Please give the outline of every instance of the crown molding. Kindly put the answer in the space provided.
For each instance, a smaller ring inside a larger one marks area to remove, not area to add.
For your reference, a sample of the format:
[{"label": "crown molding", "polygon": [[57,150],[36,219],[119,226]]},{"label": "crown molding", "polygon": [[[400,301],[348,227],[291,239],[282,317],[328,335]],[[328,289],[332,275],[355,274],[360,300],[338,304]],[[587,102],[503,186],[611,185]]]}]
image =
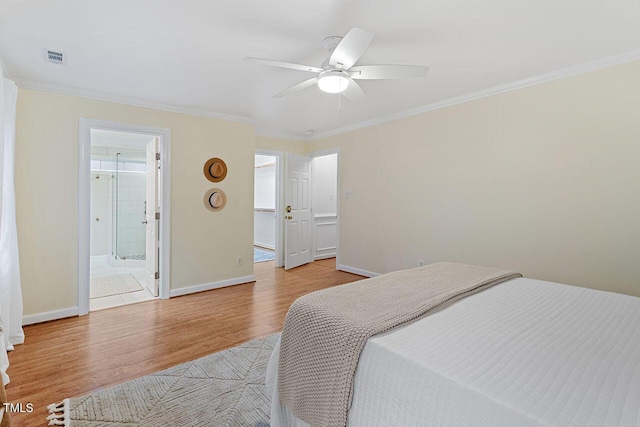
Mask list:
[{"label": "crown molding", "polygon": [[1,75],[5,78],[11,78],[7,67],[2,58],[1,56],[0,58],[0,69]]},{"label": "crown molding", "polygon": [[[456,105],[553,81],[633,61],[640,59],[640,49],[639,49],[580,64],[532,77],[516,81],[428,104],[400,112],[360,122],[308,136],[294,133],[274,131],[261,127],[256,129],[256,135],[300,142],[315,141],[359,129]],[[214,112],[203,109],[181,107],[170,104],[157,103],[137,98],[122,96],[52,84],[16,78],[15,83],[21,88],[30,89],[103,101],[178,113],[205,117],[259,126],[258,121],[253,118]],[[7,78],[7,70],[0,57],[0,64]]]},{"label": "crown molding", "polygon": [[640,59],[640,49],[611,56],[597,60],[591,61],[532,77],[489,88],[436,102],[400,112],[365,121],[316,134],[305,139],[315,141],[351,131],[391,121],[424,113],[504,93],[569,77],[601,69],[634,61]]},{"label": "crown molding", "polygon": [[41,91],[90,99],[95,100],[122,104],[176,113],[198,116],[248,124],[255,126],[257,122],[254,118],[225,114],[202,109],[183,107],[171,104],[166,104],[154,102],[138,98],[110,94],[102,92],[76,88],[48,83],[44,83],[25,79],[16,79],[15,83],[21,88]]}]

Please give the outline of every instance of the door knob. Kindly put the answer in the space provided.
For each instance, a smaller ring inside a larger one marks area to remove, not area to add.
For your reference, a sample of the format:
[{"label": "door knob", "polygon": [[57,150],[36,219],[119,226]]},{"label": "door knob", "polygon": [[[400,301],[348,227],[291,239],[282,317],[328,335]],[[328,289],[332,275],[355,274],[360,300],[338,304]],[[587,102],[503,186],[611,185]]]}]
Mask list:
[{"label": "door knob", "polygon": [[292,209],[290,205],[286,206],[286,212],[291,212]]},{"label": "door knob", "polygon": [[285,218],[289,220],[293,219],[293,217],[291,216],[286,216]]},{"label": "door knob", "polygon": [[145,224],[145,226],[148,222],[149,221],[145,220],[141,222],[143,223],[141,224]]}]

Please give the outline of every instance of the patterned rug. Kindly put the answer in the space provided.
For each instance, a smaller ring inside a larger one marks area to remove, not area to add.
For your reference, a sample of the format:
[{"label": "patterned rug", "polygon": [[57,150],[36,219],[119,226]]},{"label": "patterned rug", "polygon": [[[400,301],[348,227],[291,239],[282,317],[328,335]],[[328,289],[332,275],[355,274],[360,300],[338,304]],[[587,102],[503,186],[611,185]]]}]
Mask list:
[{"label": "patterned rug", "polygon": [[97,298],[120,294],[133,292],[143,290],[142,286],[132,274],[128,273],[128,274],[100,277],[95,277],[90,279],[90,298]]},{"label": "patterned rug", "polygon": [[275,253],[270,251],[265,250],[254,247],[254,263],[269,261],[270,261],[275,259]]},{"label": "patterned rug", "polygon": [[256,340],[134,380],[78,398],[66,399],[59,406],[50,405],[51,412],[57,412],[49,418],[68,427],[104,427],[108,426],[129,427],[165,427],[169,426],[184,427],[269,427],[270,400],[264,383],[268,361],[280,334],[276,334]]}]

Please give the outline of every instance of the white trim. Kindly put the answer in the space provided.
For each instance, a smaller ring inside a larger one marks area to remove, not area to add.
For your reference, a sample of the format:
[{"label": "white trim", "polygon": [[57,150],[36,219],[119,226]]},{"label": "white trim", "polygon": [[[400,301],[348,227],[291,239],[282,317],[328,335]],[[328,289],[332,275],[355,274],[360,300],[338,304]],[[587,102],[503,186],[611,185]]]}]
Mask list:
[{"label": "white trim", "polygon": [[39,323],[70,317],[79,316],[79,307],[71,307],[69,308],[56,310],[39,313],[31,315],[23,316],[22,325],[24,326]]},{"label": "white trim", "polygon": [[[317,228],[322,226],[326,226],[335,225],[337,231],[337,219],[336,221],[330,222],[314,222],[315,229],[314,238],[314,243],[315,241],[315,237],[317,234]],[[314,246],[314,258],[315,256],[315,252],[320,251],[324,251],[336,249],[337,251],[337,242],[336,242],[336,246],[317,248],[315,243]],[[336,215],[332,215],[331,217],[337,217]],[[337,240],[338,237],[336,232],[336,234],[336,240]],[[334,257],[337,254],[333,254]],[[314,217],[317,218],[319,217]]]},{"label": "white trim", "polygon": [[35,90],[63,95],[73,96],[101,101],[110,102],[158,110],[205,117],[229,121],[256,125],[256,120],[252,118],[216,112],[204,109],[200,109],[189,107],[183,107],[171,104],[164,104],[133,97],[104,93],[106,92],[95,91],[47,83],[38,82],[26,79],[17,79],[16,84],[21,88]]},{"label": "white trim", "polygon": [[284,238],[283,217],[284,195],[283,160],[284,152],[280,151],[263,149],[256,149],[253,155],[261,155],[274,156],[276,159],[276,205],[275,209],[276,221],[276,238],[275,243],[276,263],[276,267],[284,267]]},{"label": "white trim", "polygon": [[313,218],[318,219],[335,218],[337,217],[337,214],[317,214],[313,216],[315,217]]},{"label": "white trim", "polygon": [[77,286],[78,290],[78,315],[85,315],[89,313],[90,307],[90,172],[91,155],[90,138],[90,132],[91,128],[88,120],[80,117],[79,130],[79,172],[78,177],[79,181],[78,192],[78,278]]},{"label": "white trim", "polygon": [[336,258],[336,255],[334,254],[326,254],[324,255],[315,255],[313,261],[317,261],[319,260],[332,258]]},{"label": "white trim", "polygon": [[326,131],[318,133],[304,139],[313,141],[367,127],[448,107],[500,94],[581,74],[633,61],[640,59],[640,49],[568,67],[536,76],[504,84],[439,101],[400,112]]},{"label": "white trim", "polygon": [[0,69],[2,72],[2,76],[5,78],[11,79],[11,78],[5,63],[2,58],[1,56],[0,58]]},{"label": "white trim", "polygon": [[339,264],[337,264],[337,270],[338,270],[358,275],[366,277],[375,277],[381,275],[380,273],[377,273],[357,268]]},{"label": "white trim", "polygon": [[254,274],[249,276],[246,276],[219,281],[173,289],[171,289],[170,293],[170,297],[174,297],[200,292],[207,291],[224,287],[255,282],[255,278]]},{"label": "white trim", "polygon": [[260,249],[264,249],[268,250],[275,251],[275,246],[272,246],[267,244],[254,242],[254,244],[253,246],[258,248]]},{"label": "white trim", "polygon": [[[389,115],[314,134],[310,136],[287,132],[263,129],[256,118],[225,114],[206,110],[153,102],[137,98],[118,95],[40,82],[24,79],[16,79],[15,83],[21,88],[29,89],[129,105],[160,110],[250,124],[256,126],[256,134],[262,136],[292,140],[303,143],[307,141],[313,141],[358,129],[455,105],[527,87],[630,62],[640,59],[640,49],[638,49],[583,63],[524,79],[496,86],[456,97],[446,99]],[[5,77],[9,77],[7,70],[4,66]]]},{"label": "white trim", "polygon": [[340,151],[340,147],[333,147],[331,148],[323,149],[312,152],[307,154],[309,156],[313,158],[317,157],[321,157],[333,154],[338,154],[339,156]]},{"label": "white trim", "polygon": [[79,129],[79,199],[78,212],[79,216],[78,225],[78,305],[79,315],[89,314],[90,253],[90,190],[90,186],[91,129],[100,129],[133,133],[147,134],[160,137],[159,150],[161,157],[161,208],[160,227],[161,231],[160,252],[160,278],[159,295],[161,299],[168,299],[170,295],[170,219],[171,211],[170,207],[171,185],[171,131],[167,129],[86,118],[80,118]]}]

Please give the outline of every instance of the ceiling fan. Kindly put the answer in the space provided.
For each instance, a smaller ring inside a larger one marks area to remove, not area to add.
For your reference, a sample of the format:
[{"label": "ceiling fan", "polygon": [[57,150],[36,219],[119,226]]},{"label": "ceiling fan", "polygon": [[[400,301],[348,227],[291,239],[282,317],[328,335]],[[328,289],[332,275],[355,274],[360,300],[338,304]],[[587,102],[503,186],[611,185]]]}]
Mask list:
[{"label": "ceiling fan", "polygon": [[243,60],[266,65],[315,73],[316,76],[282,91],[274,95],[274,97],[282,97],[317,84],[322,91],[329,93],[339,93],[352,102],[360,102],[366,98],[361,88],[354,80],[379,79],[393,79],[426,77],[429,67],[414,65],[368,65],[354,66],[371,42],[374,34],[359,28],[353,28],[343,37],[336,36],[328,37],[323,40],[323,45],[332,55],[318,67],[278,61],[258,58],[247,57]]}]

